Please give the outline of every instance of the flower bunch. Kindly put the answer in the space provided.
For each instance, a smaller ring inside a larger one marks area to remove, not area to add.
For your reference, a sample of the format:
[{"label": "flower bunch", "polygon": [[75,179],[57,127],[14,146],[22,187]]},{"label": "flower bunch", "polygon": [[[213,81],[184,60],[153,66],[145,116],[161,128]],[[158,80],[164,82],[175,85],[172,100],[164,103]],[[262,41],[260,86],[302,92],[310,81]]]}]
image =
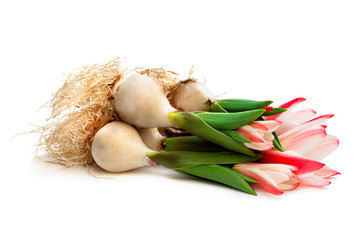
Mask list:
[{"label": "flower bunch", "polygon": [[[231,169],[246,177],[250,186],[267,192],[276,195],[282,194],[286,191],[294,189],[300,185],[319,187],[330,185],[330,177],[340,173],[332,169],[320,161],[337,148],[340,141],[335,137],[326,133],[325,121],[334,116],[330,114],[313,118],[316,113],[313,109],[293,110],[297,105],[306,100],[302,98],[296,98],[275,108],[268,106],[260,108],[262,112],[246,124],[242,123],[237,127],[233,125],[226,125],[224,119],[228,119],[235,114],[248,114],[255,109],[249,110],[250,107],[254,107],[249,100],[218,100],[212,103],[209,108],[218,113],[196,113],[208,126],[216,129],[236,140],[245,148],[239,149],[231,149],[228,144],[204,134],[198,130],[202,127],[190,122],[181,124],[181,119],[174,124],[201,138],[195,141],[195,137],[185,137],[169,138],[164,141],[166,145],[165,151],[190,151],[194,152],[203,151],[226,151],[230,149],[251,156],[251,152],[244,150],[249,149],[260,158],[233,164]],[[190,113],[176,113],[179,119]],[[239,118],[234,123],[240,123]],[[243,106],[236,109],[236,105]],[[220,149],[215,145],[222,145]],[[207,179],[213,180],[210,175]],[[220,116],[218,120],[214,116]],[[200,127],[194,129],[194,125]],[[208,142],[202,142],[205,138]],[[212,146],[210,142],[217,144]],[[213,104],[218,105],[213,108]]]},{"label": "flower bunch", "polygon": [[[307,109],[294,111],[295,106],[304,101],[304,98],[296,98],[280,106],[280,108],[288,108],[288,111],[272,116],[264,117],[265,121],[254,124],[254,122],[237,130],[239,132],[246,133],[247,138],[256,139],[256,143],[252,143],[248,145],[251,148],[261,150],[262,159],[257,163],[252,163],[236,164],[233,169],[256,180],[253,186],[276,195],[282,194],[284,190],[291,190],[301,185],[320,187],[329,185],[331,183],[329,178],[340,173],[319,162],[337,148],[339,144],[339,140],[335,137],[326,133],[326,126],[322,124],[334,115],[324,115],[311,119],[317,113],[312,109]],[[283,151],[276,150],[272,147],[265,147],[259,148],[258,145],[267,146],[271,145],[273,138],[268,136],[275,131],[281,144]],[[271,122],[276,122],[276,130],[267,127]],[[264,133],[259,137],[259,132]],[[247,129],[253,130],[246,132]]]}]

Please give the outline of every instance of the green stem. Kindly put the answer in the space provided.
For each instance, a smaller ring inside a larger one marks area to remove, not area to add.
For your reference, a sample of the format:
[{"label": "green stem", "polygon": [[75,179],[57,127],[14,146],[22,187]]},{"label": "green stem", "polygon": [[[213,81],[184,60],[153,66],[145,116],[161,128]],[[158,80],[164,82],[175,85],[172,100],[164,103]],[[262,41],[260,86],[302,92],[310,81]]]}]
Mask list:
[{"label": "green stem", "polygon": [[230,150],[252,156],[255,156],[255,153],[241,143],[235,140],[210,126],[197,115],[189,112],[173,112],[169,114],[169,119],[174,125],[184,129],[193,135],[198,136],[206,140],[223,147]]},{"label": "green stem", "polygon": [[217,100],[213,102],[210,106],[211,109],[211,105],[216,104],[220,105],[222,108],[229,112],[237,112],[250,110],[257,109],[263,109],[265,108],[273,102],[269,100],[265,101],[257,101],[245,99],[224,99],[220,100]]},{"label": "green stem", "polygon": [[220,131],[230,137],[239,142],[243,142],[250,143],[253,142],[247,138],[243,136],[237,132],[233,130],[222,130],[224,131]]},{"label": "green stem", "polygon": [[255,120],[263,114],[265,110],[263,109],[255,109],[257,110],[252,110],[240,112],[232,113],[207,112],[193,112],[198,116],[210,126],[218,130],[227,130],[236,129],[240,127],[250,123]]},{"label": "green stem", "polygon": [[175,137],[167,138],[163,141],[164,145],[164,150],[167,151],[184,151],[205,152],[224,152],[228,151],[227,149],[213,143],[205,140],[197,136],[183,136],[179,137]]},{"label": "green stem", "polygon": [[275,131],[273,132],[272,133],[273,137],[274,136],[273,144],[275,148],[282,152],[284,151],[280,141]]},{"label": "green stem", "polygon": [[212,112],[220,112],[227,113],[227,111],[219,105],[217,101],[214,101],[209,107],[209,111]]},{"label": "green stem", "polygon": [[256,193],[248,183],[243,179],[243,175],[230,168],[225,167],[218,165],[201,165],[197,166],[187,168],[182,169],[178,172],[210,180],[224,184],[240,190],[253,195],[256,195]]},{"label": "green stem", "polygon": [[147,155],[148,158],[162,166],[172,169],[180,169],[199,165],[212,164],[234,164],[255,161],[261,158],[261,155],[257,155],[253,157],[233,152],[195,152],[177,151],[172,152],[152,152]]},{"label": "green stem", "polygon": [[271,116],[279,114],[288,110],[287,108],[273,108],[273,109],[267,112],[265,112],[264,111],[263,116]]}]

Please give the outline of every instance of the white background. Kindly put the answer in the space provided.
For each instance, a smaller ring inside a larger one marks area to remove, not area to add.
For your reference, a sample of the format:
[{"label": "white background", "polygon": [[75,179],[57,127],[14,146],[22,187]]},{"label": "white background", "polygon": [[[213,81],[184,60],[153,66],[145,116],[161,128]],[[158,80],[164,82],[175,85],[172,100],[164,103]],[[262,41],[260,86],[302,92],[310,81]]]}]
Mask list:
[{"label": "white background", "polygon": [[[359,87],[355,85],[360,76],[360,6],[358,1],[182,1],[176,3],[164,1],[0,1],[0,53],[1,103],[0,230],[0,239],[317,239],[359,239],[359,167]],[[60,166],[32,160],[38,136],[34,134],[22,135],[9,140],[14,134],[31,130],[48,116],[46,111],[36,112],[62,84],[63,76],[76,67],[108,61],[117,57],[125,57],[131,67],[161,67],[178,72],[185,77],[193,64],[196,77],[207,80],[207,86],[215,93],[227,97],[258,99],[273,99],[275,106],[296,97],[308,98],[301,108],[312,107],[320,114],[333,113],[337,116],[328,121],[328,132],[337,136],[341,142],[340,147],[324,161],[342,173],[327,188],[300,188],[277,198],[260,192],[256,197],[216,184],[194,180],[162,168],[146,168],[122,174],[110,174],[94,169],[98,176],[109,177],[113,179],[98,179],[90,175],[86,168],[65,169]]]}]

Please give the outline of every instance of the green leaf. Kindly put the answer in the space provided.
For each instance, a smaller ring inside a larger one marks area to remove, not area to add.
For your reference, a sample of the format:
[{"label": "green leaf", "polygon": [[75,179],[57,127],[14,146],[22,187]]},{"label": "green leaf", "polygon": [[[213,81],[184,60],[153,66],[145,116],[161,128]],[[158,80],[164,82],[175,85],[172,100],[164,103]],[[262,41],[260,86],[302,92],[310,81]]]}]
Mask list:
[{"label": "green leaf", "polygon": [[227,111],[219,105],[217,101],[214,101],[209,107],[209,111],[212,112],[220,112],[227,113]]},{"label": "green leaf", "polygon": [[243,136],[237,132],[233,130],[222,130],[224,131],[220,131],[230,137],[239,142],[243,142],[250,143],[253,142],[247,138]]},{"label": "green leaf", "polygon": [[279,139],[276,133],[277,132],[272,132],[272,134],[274,137],[273,144],[275,148],[282,152],[284,151]]},{"label": "green leaf", "polygon": [[223,152],[228,151],[227,149],[213,143],[205,140],[197,136],[182,136],[180,137],[175,137],[167,138],[163,141],[165,146],[164,149],[166,151],[185,151],[204,152]]},{"label": "green leaf", "polygon": [[255,161],[261,158],[261,155],[257,155],[254,157],[233,152],[194,152],[176,151],[171,152],[152,152],[147,155],[151,160],[165,167],[172,169],[180,169],[189,167],[194,166],[208,164],[231,164],[242,163],[246,162]]},{"label": "green leaf", "polygon": [[271,116],[279,114],[288,110],[287,108],[273,108],[273,109],[267,112],[265,112],[264,111],[263,116]]},{"label": "green leaf", "polygon": [[269,100],[265,101],[259,101],[244,99],[220,99],[222,100],[217,100],[213,102],[210,106],[211,109],[211,105],[216,104],[220,105],[222,108],[229,112],[237,112],[250,110],[257,109],[263,109],[265,108],[273,102]]},{"label": "green leaf", "polygon": [[243,175],[230,168],[225,167],[218,165],[200,165],[196,166],[182,169],[179,172],[192,175],[198,177],[210,180],[224,184],[240,190],[253,195],[256,195],[256,193],[248,183],[243,179]]},{"label": "green leaf", "polygon": [[189,112],[173,112],[168,115],[171,122],[176,126],[184,129],[193,135],[198,136],[206,140],[223,147],[230,150],[252,156],[255,156],[254,152],[245,146],[241,143],[233,139],[221,132],[215,129],[210,126],[197,115]]},{"label": "green leaf", "polygon": [[239,173],[244,180],[250,183],[256,183],[259,181],[256,181],[256,180],[249,177],[240,173]]},{"label": "green leaf", "polygon": [[[282,152],[283,152],[283,149],[279,139],[278,138],[278,137],[275,131],[273,132],[272,133],[273,137],[274,136],[273,144],[275,148]],[[257,120],[264,121],[265,121],[263,117],[262,116]]]},{"label": "green leaf", "polygon": [[235,129],[250,123],[255,120],[263,114],[265,110],[263,109],[258,109],[254,110],[232,113],[207,112],[194,112],[194,113],[207,123],[210,126],[218,130],[224,130]]}]

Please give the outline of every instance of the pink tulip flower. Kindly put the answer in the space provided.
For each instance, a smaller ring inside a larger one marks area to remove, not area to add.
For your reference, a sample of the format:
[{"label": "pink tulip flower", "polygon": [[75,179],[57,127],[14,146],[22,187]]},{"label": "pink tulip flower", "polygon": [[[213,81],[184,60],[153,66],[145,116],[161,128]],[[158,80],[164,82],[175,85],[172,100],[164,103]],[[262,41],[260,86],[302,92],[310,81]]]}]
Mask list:
[{"label": "pink tulip flower", "polygon": [[260,153],[263,157],[260,164],[284,164],[298,168],[293,172],[299,181],[300,184],[309,186],[320,187],[329,185],[331,182],[329,178],[340,173],[328,167],[323,163],[313,160],[304,157],[293,152],[265,151]]},{"label": "pink tulip flower", "polygon": [[253,163],[244,163],[242,164],[236,164],[233,169],[247,176],[257,180],[257,183],[253,183],[252,186],[257,189],[260,189],[275,195],[281,195],[286,190],[291,190],[295,188],[299,185],[299,181],[294,172],[298,169],[294,166],[283,164],[275,164]]},{"label": "pink tulip flower", "polygon": [[[233,169],[258,181],[254,183],[254,187],[276,195],[282,194],[286,190],[291,190],[295,188],[300,184],[310,186],[322,187],[331,184],[329,178],[340,173],[328,167],[320,161],[336,149],[339,144],[339,140],[335,137],[326,133],[326,126],[322,124],[334,115],[324,115],[311,119],[316,113],[313,109],[309,109],[294,111],[295,106],[304,101],[304,98],[297,98],[280,106],[280,108],[288,108],[287,111],[274,116],[264,117],[266,123],[276,121],[276,132],[284,151],[271,150],[270,146],[265,144],[264,141],[260,142],[260,139],[250,138],[257,131],[265,142],[269,142],[271,137],[266,138],[264,132],[259,133],[260,127],[252,123],[244,129],[236,130],[245,136],[247,132],[251,132],[245,137],[257,141],[246,146],[257,150],[261,150],[262,159],[257,163],[236,164]],[[273,128],[269,128],[265,133],[272,132]],[[254,148],[261,143],[262,147]]]},{"label": "pink tulip flower", "polygon": [[281,125],[281,121],[272,120],[268,120],[270,121],[256,121],[252,122],[249,124],[234,130],[237,132],[252,141],[251,143],[244,143],[244,145],[251,149],[264,151],[269,150],[273,148],[273,144],[274,136],[271,134]]}]

